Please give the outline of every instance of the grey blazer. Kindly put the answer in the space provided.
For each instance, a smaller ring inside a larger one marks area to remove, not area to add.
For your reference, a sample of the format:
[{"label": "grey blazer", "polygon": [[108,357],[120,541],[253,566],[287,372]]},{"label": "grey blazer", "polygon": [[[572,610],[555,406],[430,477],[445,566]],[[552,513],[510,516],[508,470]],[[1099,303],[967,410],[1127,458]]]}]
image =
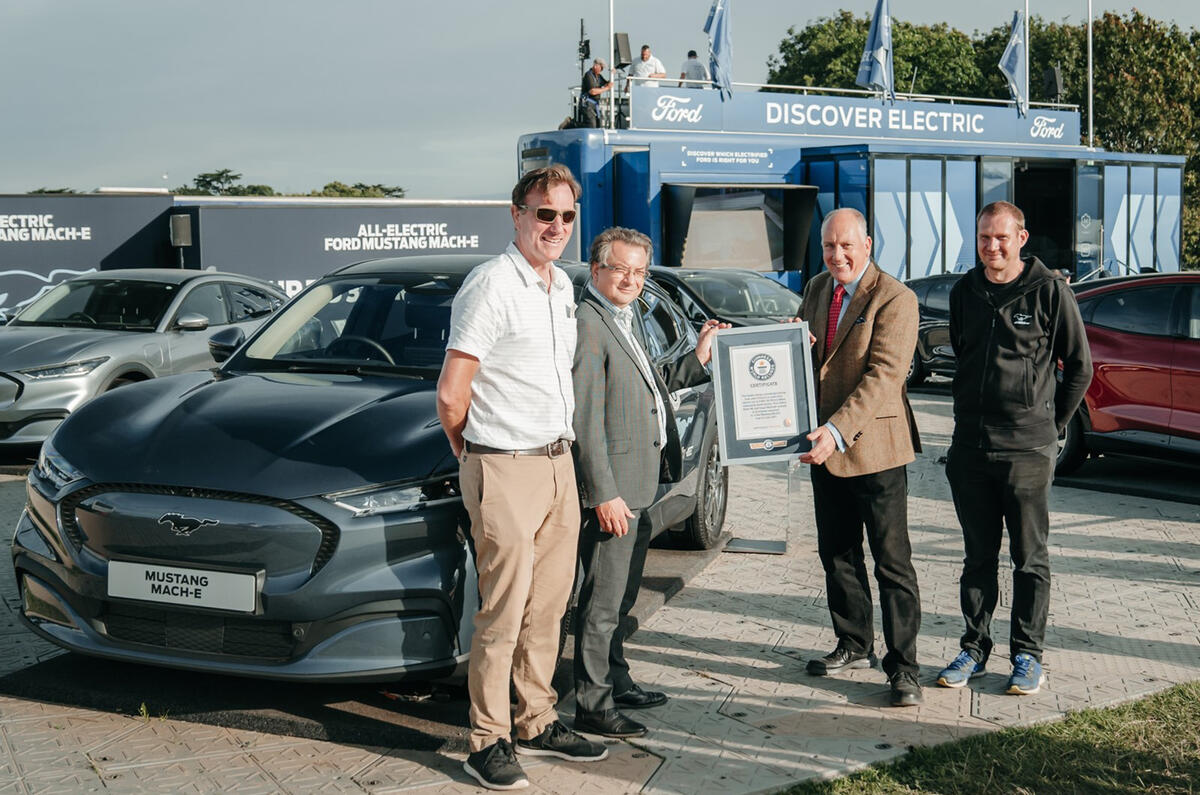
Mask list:
[{"label": "grey blazer", "polygon": [[[578,339],[574,358],[573,379],[576,402],[574,418],[576,467],[584,507],[593,507],[620,495],[631,509],[647,508],[654,500],[660,480],[671,481],[679,479],[682,462],[681,446],[668,393],[709,380],[709,375],[692,350],[666,366],[664,375],[652,366],[654,383],[647,381],[612,314],[589,293],[585,292],[577,312]],[[659,389],[666,412],[667,450],[661,450],[653,389]],[[634,334],[642,337],[638,322],[634,322]]]}]

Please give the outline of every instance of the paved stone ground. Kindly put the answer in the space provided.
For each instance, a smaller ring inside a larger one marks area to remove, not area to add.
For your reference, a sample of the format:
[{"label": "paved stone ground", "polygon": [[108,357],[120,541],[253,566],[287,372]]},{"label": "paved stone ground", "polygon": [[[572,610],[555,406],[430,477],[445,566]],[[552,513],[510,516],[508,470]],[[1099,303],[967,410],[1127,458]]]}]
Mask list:
[{"label": "paved stone ground", "polygon": [[[927,687],[922,707],[887,708],[887,686],[881,671],[861,670],[832,679],[806,676],[803,662],[833,647],[809,504],[811,492],[803,467],[790,477],[781,467],[735,468],[728,526],[737,537],[789,540],[784,556],[729,554],[721,555],[641,627],[629,646],[635,674],[642,683],[671,694],[668,706],[638,714],[651,725],[650,735],[632,742],[609,742],[610,759],[591,765],[536,760],[525,764],[534,792],[748,793],[777,790],[803,778],[833,776],[905,753],[908,748],[1058,717],[1069,711],[1118,703],[1200,677],[1200,513],[1196,506],[1057,487],[1052,496],[1052,597],[1046,655],[1048,685],[1033,697],[1005,696],[1008,621],[998,619],[993,633],[999,640],[991,672],[961,691]],[[149,716],[127,716],[0,696],[0,792],[212,792],[236,789],[241,793],[364,792],[458,793],[476,790],[461,770],[462,753],[337,744]],[[956,652],[961,623],[956,601],[962,543],[941,466],[951,427],[948,397],[921,395],[914,399],[926,449],[910,470],[910,525],[925,614],[919,650],[924,683]],[[0,619],[0,666],[5,674],[60,653],[18,625],[11,567],[0,564],[0,589],[8,609]],[[1002,614],[1009,601],[1008,577],[1002,573]],[[16,488],[4,488],[0,500],[20,499]]]}]

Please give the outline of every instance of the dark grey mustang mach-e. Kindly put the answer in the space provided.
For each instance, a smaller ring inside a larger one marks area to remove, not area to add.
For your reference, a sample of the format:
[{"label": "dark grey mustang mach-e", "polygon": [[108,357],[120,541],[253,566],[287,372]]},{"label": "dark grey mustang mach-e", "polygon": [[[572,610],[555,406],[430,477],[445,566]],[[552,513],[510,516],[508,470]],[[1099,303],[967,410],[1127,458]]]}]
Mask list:
[{"label": "dark grey mustang mach-e", "polygon": [[[463,671],[478,594],[464,511],[457,489],[457,466],[436,417],[435,384],[444,355],[452,297],[480,256],[428,256],[367,262],[342,269],[310,286],[246,340],[235,327],[216,335],[211,343],[220,368],[131,385],[102,396],[71,414],[46,442],[28,480],[28,502],[11,545],[23,620],[39,634],[70,650],[108,658],[186,669],[282,679],[363,681],[445,677]],[[718,455],[711,386],[671,394],[684,448],[685,474],[680,482],[662,484],[651,514],[656,530],[674,530],[702,546],[716,543],[723,523],[727,482]],[[695,344],[695,332],[682,311],[652,284],[637,304],[652,357],[662,362]],[[577,287],[587,280],[584,267],[569,268]]]}]

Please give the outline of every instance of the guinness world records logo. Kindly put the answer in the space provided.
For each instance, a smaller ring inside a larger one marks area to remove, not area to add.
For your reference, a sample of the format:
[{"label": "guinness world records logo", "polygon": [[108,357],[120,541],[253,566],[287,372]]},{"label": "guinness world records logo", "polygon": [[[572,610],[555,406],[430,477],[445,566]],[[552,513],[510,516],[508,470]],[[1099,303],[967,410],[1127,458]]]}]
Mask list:
[{"label": "guinness world records logo", "polygon": [[776,370],[776,364],[774,359],[770,355],[763,353],[752,356],[749,362],[748,369],[751,376],[757,380],[761,381],[765,381],[771,378],[774,374]]}]

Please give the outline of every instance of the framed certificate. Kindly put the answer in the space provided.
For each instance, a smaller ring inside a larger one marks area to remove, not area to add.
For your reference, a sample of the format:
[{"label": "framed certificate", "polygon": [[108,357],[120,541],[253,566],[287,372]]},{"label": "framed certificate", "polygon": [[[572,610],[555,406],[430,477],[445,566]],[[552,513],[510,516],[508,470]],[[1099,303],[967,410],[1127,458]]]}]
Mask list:
[{"label": "framed certificate", "polygon": [[729,465],[789,459],[808,451],[812,444],[805,438],[817,425],[816,406],[811,353],[807,322],[719,330],[714,340],[712,352],[712,369],[716,400],[719,444],[722,463]]}]

